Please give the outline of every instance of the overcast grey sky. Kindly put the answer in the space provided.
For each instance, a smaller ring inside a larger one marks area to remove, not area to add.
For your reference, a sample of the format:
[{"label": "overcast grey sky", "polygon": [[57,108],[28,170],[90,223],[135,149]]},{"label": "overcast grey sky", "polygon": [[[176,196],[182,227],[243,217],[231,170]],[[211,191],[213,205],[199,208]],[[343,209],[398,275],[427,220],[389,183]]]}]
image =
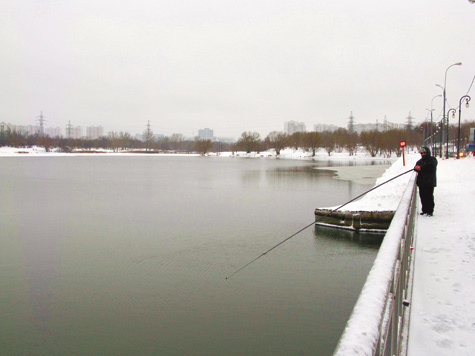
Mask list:
[{"label": "overcast grey sky", "polygon": [[[390,122],[404,123],[410,111],[417,121],[425,120],[433,97],[443,92],[435,84],[444,85],[445,70],[453,63],[461,61],[463,65],[450,68],[447,75],[448,105],[457,106],[460,97],[466,94],[475,75],[475,5],[466,0],[337,0],[133,0],[0,0],[0,121],[16,124],[33,124],[41,110],[47,118],[46,126],[64,128],[70,119],[72,125],[103,125],[106,131],[115,130],[142,134],[149,119],[154,133],[191,135],[206,127],[213,128],[216,136],[239,137],[244,130],[257,131],[264,137],[273,130],[282,131],[286,120],[304,121],[308,130],[318,123],[334,124],[346,127],[351,110],[358,123],[383,122],[385,115]],[[462,112],[464,119],[475,119],[475,100],[472,107]],[[434,116],[442,115],[442,99],[434,99]],[[475,84],[470,93],[475,97]]]}]

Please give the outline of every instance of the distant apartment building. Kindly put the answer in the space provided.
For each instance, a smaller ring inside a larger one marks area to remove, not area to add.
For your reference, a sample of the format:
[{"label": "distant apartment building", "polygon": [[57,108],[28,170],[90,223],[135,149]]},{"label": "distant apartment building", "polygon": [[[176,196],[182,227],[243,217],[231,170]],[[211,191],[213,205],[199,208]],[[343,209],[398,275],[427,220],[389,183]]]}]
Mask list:
[{"label": "distant apartment building", "polygon": [[355,124],[354,127],[354,132],[358,133],[359,134],[364,131],[384,131],[380,129],[382,128],[378,123],[374,124],[371,124],[371,123],[369,124]]},{"label": "distant apartment building", "polygon": [[[24,135],[35,135],[40,133],[40,126],[36,125],[16,125],[8,123],[2,122],[0,125],[0,132],[4,132],[8,130],[20,133]],[[44,134],[52,137],[61,136],[61,129],[58,127],[54,128],[44,128]]]},{"label": "distant apartment building", "polygon": [[201,140],[214,140],[214,132],[213,130],[208,128],[206,128],[198,130],[198,138]]},{"label": "distant apartment building", "polygon": [[306,130],[306,128],[305,123],[301,122],[291,121],[289,121],[284,123],[284,132],[289,135],[291,135],[297,132],[305,132]]},{"label": "distant apartment building", "polygon": [[86,138],[89,139],[97,139],[103,136],[104,136],[104,130],[102,126],[87,126],[86,129]]},{"label": "distant apartment building", "polygon": [[376,123],[362,124],[358,124],[354,125],[354,131],[358,133],[359,135],[361,132],[368,131],[382,131],[382,132],[394,129],[398,129],[403,130],[407,129],[407,125],[405,124],[401,124],[393,123],[389,122],[385,119],[383,123],[381,125],[377,120]]},{"label": "distant apartment building", "polygon": [[82,127],[78,126],[76,127],[74,127],[72,131],[73,133],[72,139],[73,138],[78,139],[83,137],[83,132]]},{"label": "distant apartment building", "polygon": [[382,125],[381,126],[380,130],[383,131],[387,131],[393,129],[398,129],[402,130],[407,129],[407,125],[405,124],[400,124],[387,122]]},{"label": "distant apartment building", "polygon": [[236,139],[232,137],[216,137],[215,140],[219,142],[226,143],[235,143],[236,141]]},{"label": "distant apartment building", "polygon": [[68,124],[66,128],[66,135],[65,133],[66,138],[77,139],[83,138],[82,137],[82,128],[79,126],[73,126],[69,124]]},{"label": "distant apartment building", "polygon": [[0,132],[3,132],[8,130],[17,132],[26,135],[34,135],[38,133],[40,129],[39,126],[35,125],[14,125],[9,123],[5,123],[3,121],[0,125]]},{"label": "distant apartment building", "polygon": [[48,127],[44,129],[44,131],[45,135],[53,138],[54,137],[60,137],[62,136],[61,129],[58,127]]},{"label": "distant apartment building", "polygon": [[[351,127],[353,132],[360,134],[365,131],[387,131],[393,129],[399,129],[403,130],[407,128],[407,124],[403,124],[391,123],[385,119],[382,124],[376,121],[376,123],[358,124],[352,123]],[[315,124],[314,127],[314,131],[318,132],[322,132],[326,131],[333,132],[344,127],[340,127],[332,124]]]},{"label": "distant apartment building", "polygon": [[340,128],[340,127],[337,126],[332,124],[317,124],[315,125],[314,126],[314,131],[319,132],[324,132],[326,131],[333,132]]}]

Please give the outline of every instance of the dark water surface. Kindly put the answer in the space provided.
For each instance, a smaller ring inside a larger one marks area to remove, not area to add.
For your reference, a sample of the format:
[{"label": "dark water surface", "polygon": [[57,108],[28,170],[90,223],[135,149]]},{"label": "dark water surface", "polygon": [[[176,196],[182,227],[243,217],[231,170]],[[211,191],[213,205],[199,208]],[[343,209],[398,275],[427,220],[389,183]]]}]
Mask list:
[{"label": "dark water surface", "polygon": [[363,244],[349,232],[311,227],[227,280],[227,276],[274,245],[313,221],[314,208],[341,204],[372,187],[333,178],[332,172],[315,170],[316,162],[264,159],[149,156],[75,156],[69,157],[0,157],[0,286],[0,355],[297,355],[330,355],[334,349],[376,255],[378,246]]}]

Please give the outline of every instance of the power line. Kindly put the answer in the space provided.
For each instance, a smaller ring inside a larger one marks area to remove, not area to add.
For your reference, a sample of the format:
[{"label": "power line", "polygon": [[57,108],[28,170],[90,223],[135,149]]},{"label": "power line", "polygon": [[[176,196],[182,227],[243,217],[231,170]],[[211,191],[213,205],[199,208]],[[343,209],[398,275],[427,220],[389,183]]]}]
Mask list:
[{"label": "power line", "polygon": [[467,96],[470,91],[475,80],[475,74],[472,80],[472,82],[466,94]]}]

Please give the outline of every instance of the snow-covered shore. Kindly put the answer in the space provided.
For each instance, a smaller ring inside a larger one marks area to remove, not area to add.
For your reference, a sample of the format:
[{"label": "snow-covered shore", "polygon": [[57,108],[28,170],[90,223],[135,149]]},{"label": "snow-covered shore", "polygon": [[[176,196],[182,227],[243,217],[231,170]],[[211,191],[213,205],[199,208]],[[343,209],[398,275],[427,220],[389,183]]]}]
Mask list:
[{"label": "snow-covered shore", "polygon": [[[14,147],[2,146],[0,149],[0,156],[28,156],[32,155],[39,156],[61,156],[84,155],[131,155],[130,151],[113,152],[112,150],[100,149],[92,149],[87,153],[88,150],[77,150],[80,152],[63,153],[60,149],[52,148],[50,152],[46,152],[45,148],[36,146],[16,148]],[[380,156],[372,157],[367,152],[361,151],[350,157],[346,151],[340,152],[334,152],[329,156],[325,150],[321,149],[316,152],[316,156],[313,158],[310,152],[299,149],[286,148],[282,150],[278,157],[282,159],[304,159],[327,160],[337,161],[340,160],[347,161],[376,160],[388,160],[388,158]],[[260,158],[275,158],[276,154],[275,150],[271,149],[266,151],[246,153],[242,151],[230,152],[211,152],[206,155],[208,156],[233,157]],[[201,154],[195,153],[175,153],[171,151],[167,153],[155,153],[152,155],[169,155],[198,156]],[[151,155],[145,151],[142,153],[137,153],[137,151],[133,151],[135,155]],[[395,159],[395,156],[389,159]]]},{"label": "snow-covered shore", "polygon": [[[70,152],[63,152],[57,148],[53,148],[48,152],[42,147],[35,146],[29,147],[22,147],[18,148],[14,147],[4,146],[0,148],[0,157],[29,157],[33,156],[37,157],[70,156],[79,156],[79,155],[96,156],[128,155],[132,155],[132,152],[125,151],[115,152],[113,150],[99,149],[82,149]],[[189,156],[198,156],[200,155],[195,153],[183,154],[173,153],[174,155]],[[149,155],[151,154],[144,151],[143,153],[133,153],[135,155]],[[158,155],[160,156],[167,155],[170,153],[154,153],[154,155]]]}]

